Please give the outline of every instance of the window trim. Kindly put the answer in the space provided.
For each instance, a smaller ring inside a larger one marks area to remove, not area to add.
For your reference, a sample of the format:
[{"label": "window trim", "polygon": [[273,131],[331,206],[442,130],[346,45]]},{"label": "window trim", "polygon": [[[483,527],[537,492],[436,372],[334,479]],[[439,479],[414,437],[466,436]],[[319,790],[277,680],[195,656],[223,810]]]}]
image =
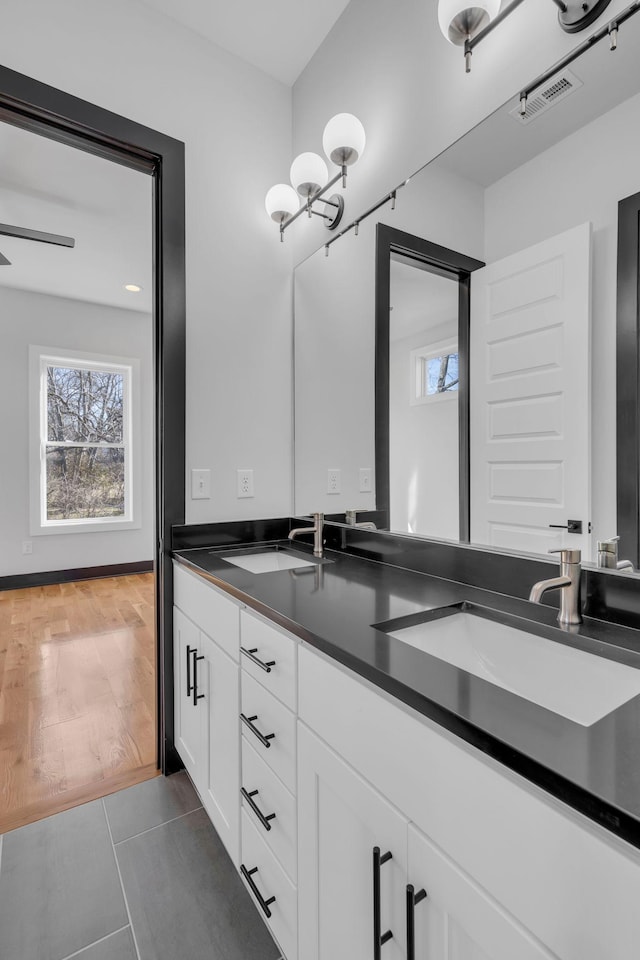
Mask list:
[{"label": "window trim", "polygon": [[453,338],[432,343],[410,351],[410,397],[409,402],[410,406],[414,406],[450,400],[459,396],[459,387],[455,390],[450,390],[428,394],[424,393],[424,366],[426,361],[446,355],[459,355],[457,341]]},{"label": "window trim", "polygon": [[[29,350],[29,408],[30,412],[29,435],[30,457],[29,463],[30,481],[30,536],[120,532],[141,528],[141,455],[139,439],[141,435],[141,397],[140,378],[141,364],[139,359],[52,347],[30,345]],[[64,520],[46,520],[46,448],[49,443],[46,436],[47,413],[46,368],[53,365],[85,369],[111,369],[125,374],[123,387],[125,412],[123,435],[125,451],[125,518],[99,518]]]}]

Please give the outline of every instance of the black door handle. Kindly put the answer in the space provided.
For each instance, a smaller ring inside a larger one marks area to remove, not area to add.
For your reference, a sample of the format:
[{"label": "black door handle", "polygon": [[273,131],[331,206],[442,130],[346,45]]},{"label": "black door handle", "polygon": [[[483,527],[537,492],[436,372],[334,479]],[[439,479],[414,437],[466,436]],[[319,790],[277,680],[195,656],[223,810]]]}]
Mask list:
[{"label": "black door handle", "polygon": [[253,721],[257,720],[259,716],[255,715],[248,718],[244,713],[240,713],[240,717],[242,721],[252,732],[262,744],[266,748],[270,748],[271,744],[270,741],[275,738],[275,733],[264,735],[254,726]]},{"label": "black door handle", "polygon": [[563,525],[559,524],[549,524],[549,528],[560,529],[566,529],[570,533],[578,534],[582,534],[583,530],[583,525],[581,520],[568,520],[567,524]]},{"label": "black door handle", "polygon": [[241,646],[241,653],[267,673],[271,673],[271,668],[276,665],[276,661],[272,661],[264,662],[254,655],[257,653],[258,648],[247,649]]},{"label": "black door handle", "polygon": [[387,852],[381,856],[380,847],[373,847],[373,923],[374,945],[373,956],[374,960],[381,960],[381,947],[393,937],[392,931],[388,929],[385,933],[381,933],[381,908],[380,885],[380,869],[382,865],[392,859],[392,852]]},{"label": "black door handle", "polygon": [[189,645],[187,645],[186,650],[187,683],[187,698],[191,695],[193,688],[191,681],[191,654],[195,652],[195,648],[193,648]]},{"label": "black door handle", "polygon": [[406,918],[407,940],[407,960],[415,960],[415,906],[427,897],[426,891],[422,888],[416,895],[414,885],[408,884],[406,890]]},{"label": "black door handle", "polygon": [[193,657],[193,704],[197,705],[198,700],[204,698],[205,694],[198,694],[198,673],[197,662],[205,659],[203,655],[198,655],[196,649],[192,647]]},{"label": "black door handle", "polygon": [[273,896],[266,900],[262,896],[255,883],[252,878],[258,870],[257,866],[248,871],[244,864],[241,864],[241,872],[248,884],[260,907],[269,919],[272,915],[270,908],[269,910],[270,905],[276,901],[276,897]]},{"label": "black door handle", "polygon": [[261,823],[265,830],[270,831],[271,829],[271,825],[269,821],[276,818],[276,814],[273,813],[266,815],[261,811],[253,799],[260,792],[256,790],[249,792],[243,787],[241,787],[241,794],[247,802]]}]

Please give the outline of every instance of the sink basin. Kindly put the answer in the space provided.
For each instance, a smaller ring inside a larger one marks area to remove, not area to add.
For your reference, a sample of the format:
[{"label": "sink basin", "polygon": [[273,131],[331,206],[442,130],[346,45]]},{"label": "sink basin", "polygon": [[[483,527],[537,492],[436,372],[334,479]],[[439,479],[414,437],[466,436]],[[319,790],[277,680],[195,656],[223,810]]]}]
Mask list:
[{"label": "sink basin", "polygon": [[462,604],[428,613],[422,622],[396,629],[384,629],[391,636],[493,684],[584,726],[589,726],[640,693],[640,670],[584,651],[493,619],[470,604]]},{"label": "sink basin", "polygon": [[303,568],[317,565],[317,561],[308,559],[279,545],[255,548],[244,551],[242,550],[219,554],[226,562],[233,564],[250,572],[256,574]]}]

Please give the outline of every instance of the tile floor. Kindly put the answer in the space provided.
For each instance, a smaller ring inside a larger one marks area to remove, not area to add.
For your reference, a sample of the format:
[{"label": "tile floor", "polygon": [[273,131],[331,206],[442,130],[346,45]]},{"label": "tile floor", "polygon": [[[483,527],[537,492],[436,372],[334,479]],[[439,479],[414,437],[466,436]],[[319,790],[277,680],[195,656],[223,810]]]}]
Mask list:
[{"label": "tile floor", "polygon": [[210,822],[185,772],[167,778],[159,777],[10,832],[0,838],[0,957],[6,960],[176,960],[185,957],[207,960],[279,960],[278,950]]}]

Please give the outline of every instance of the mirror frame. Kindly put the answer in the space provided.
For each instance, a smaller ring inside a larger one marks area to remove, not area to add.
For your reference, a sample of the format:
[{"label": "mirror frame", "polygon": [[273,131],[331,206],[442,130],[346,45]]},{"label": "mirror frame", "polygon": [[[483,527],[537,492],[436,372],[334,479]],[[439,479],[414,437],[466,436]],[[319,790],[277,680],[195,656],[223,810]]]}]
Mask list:
[{"label": "mirror frame", "polygon": [[389,385],[391,262],[392,254],[396,253],[425,265],[426,270],[458,280],[458,342],[459,370],[458,412],[459,434],[459,542],[468,543],[470,538],[470,466],[469,443],[469,375],[470,285],[471,272],[485,266],[484,262],[379,222],[376,229],[375,299],[375,436],[376,510],[384,513],[387,529],[390,522]]},{"label": "mirror frame", "polygon": [[619,201],[618,208],[617,307],[616,361],[617,371],[616,394],[616,457],[617,525],[620,538],[619,553],[622,558],[631,560],[637,570],[640,565],[640,192]]}]

